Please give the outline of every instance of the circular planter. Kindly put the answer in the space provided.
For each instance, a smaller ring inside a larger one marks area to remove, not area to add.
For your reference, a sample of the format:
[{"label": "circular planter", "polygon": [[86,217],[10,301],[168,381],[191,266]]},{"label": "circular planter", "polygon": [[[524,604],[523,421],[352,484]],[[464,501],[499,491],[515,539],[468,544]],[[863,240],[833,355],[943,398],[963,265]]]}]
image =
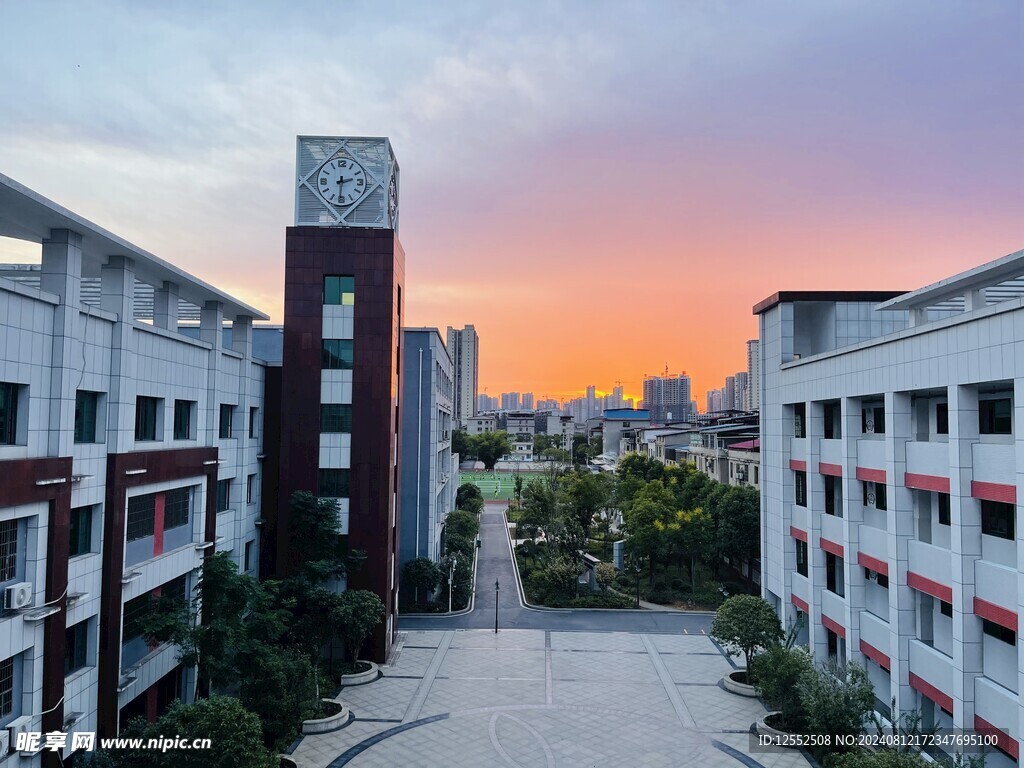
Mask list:
[{"label": "circular planter", "polygon": [[350,712],[348,707],[332,699],[325,698],[320,701],[334,705],[338,708],[338,712],[323,718],[315,719],[303,721],[302,728],[302,732],[304,735],[325,733],[336,730],[347,724],[349,718]]},{"label": "circular planter", "polygon": [[799,748],[795,742],[791,744],[785,737],[791,736],[790,733],[773,727],[766,722],[768,718],[782,713],[777,711],[767,713],[755,723],[755,728],[758,734],[775,737],[778,738],[777,744],[784,747],[797,749]]},{"label": "circular planter", "polygon": [[295,760],[291,757],[287,755],[279,755],[279,768],[297,768],[297,764]]},{"label": "circular planter", "polygon": [[733,693],[739,695],[752,698],[757,698],[757,692],[755,687],[734,678],[735,675],[746,675],[746,670],[737,670],[730,673],[725,677],[721,681],[725,690]]},{"label": "circular planter", "polygon": [[363,663],[369,664],[370,668],[366,671],[340,676],[340,684],[343,686],[362,685],[376,680],[379,675],[379,668],[377,664],[373,662],[359,660]]}]

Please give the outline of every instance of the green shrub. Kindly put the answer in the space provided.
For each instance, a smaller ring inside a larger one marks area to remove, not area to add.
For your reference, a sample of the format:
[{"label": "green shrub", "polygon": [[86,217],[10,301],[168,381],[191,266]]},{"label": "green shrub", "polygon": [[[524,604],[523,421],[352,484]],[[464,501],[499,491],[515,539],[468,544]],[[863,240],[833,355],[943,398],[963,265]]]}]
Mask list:
[{"label": "green shrub", "polygon": [[807,714],[801,694],[800,684],[807,675],[815,673],[812,657],[806,649],[800,646],[790,647],[780,644],[771,644],[765,651],[755,656],[751,663],[751,673],[756,682],[758,693],[763,697],[770,708],[781,711],[779,728],[791,733],[805,732]]},{"label": "green shrub", "polygon": [[829,756],[825,761],[826,768],[928,768],[934,765],[915,753],[880,752],[872,754],[860,752]]},{"label": "green shrub", "polygon": [[[756,652],[782,640],[783,633],[780,621],[773,607],[766,601],[761,598],[749,595],[737,595],[727,599],[717,611],[712,624],[711,636],[723,645],[730,656],[742,653],[745,657],[748,679],[754,679],[750,664]],[[822,729],[821,733],[830,732]]]},{"label": "green shrub", "polygon": [[[807,714],[807,733],[824,733],[856,737],[865,732],[868,719],[874,708],[874,691],[864,668],[854,663],[840,663],[831,659],[804,677],[799,685],[802,702]],[[850,749],[836,748],[835,752],[846,752]]]},{"label": "green shrub", "polygon": [[578,597],[571,599],[565,607],[578,608],[631,608],[635,607],[635,603],[633,599],[620,594],[608,592],[604,593]]},{"label": "green shrub", "polygon": [[528,584],[530,591],[536,599],[543,603],[547,604],[551,601],[568,601],[576,596],[576,580],[580,571],[578,565],[568,558],[560,557],[543,567],[530,574]]}]

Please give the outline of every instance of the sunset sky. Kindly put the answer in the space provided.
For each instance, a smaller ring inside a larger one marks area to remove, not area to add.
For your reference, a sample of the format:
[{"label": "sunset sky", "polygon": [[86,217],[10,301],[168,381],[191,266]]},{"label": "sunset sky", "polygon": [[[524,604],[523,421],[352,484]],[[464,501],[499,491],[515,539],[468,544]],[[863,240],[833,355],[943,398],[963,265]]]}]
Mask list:
[{"label": "sunset sky", "polygon": [[[163,3],[7,0],[0,5],[0,172],[282,319],[284,230],[293,221],[295,134],[391,136],[402,171],[401,236],[407,255],[407,320],[411,326],[475,324],[481,339],[481,389],[574,397],[589,383],[608,391],[617,378],[636,396],[644,373],[686,370],[704,407],[703,391],[745,366],[745,340],[758,335],[751,305],[779,289],[912,289],[1024,247],[1024,24],[1021,0],[916,0],[512,3],[332,2]],[[0,241],[0,261],[25,256],[17,246]]]}]

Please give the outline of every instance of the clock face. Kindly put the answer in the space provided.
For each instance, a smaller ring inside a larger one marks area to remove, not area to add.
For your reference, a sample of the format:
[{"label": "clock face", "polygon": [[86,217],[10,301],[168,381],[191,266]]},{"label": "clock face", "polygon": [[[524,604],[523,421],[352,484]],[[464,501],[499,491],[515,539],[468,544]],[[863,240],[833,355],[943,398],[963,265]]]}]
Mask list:
[{"label": "clock face", "polygon": [[351,205],[362,197],[368,186],[363,168],[355,161],[349,158],[336,157],[324,164],[317,174],[316,187],[319,194],[327,202],[337,207],[341,207]]}]

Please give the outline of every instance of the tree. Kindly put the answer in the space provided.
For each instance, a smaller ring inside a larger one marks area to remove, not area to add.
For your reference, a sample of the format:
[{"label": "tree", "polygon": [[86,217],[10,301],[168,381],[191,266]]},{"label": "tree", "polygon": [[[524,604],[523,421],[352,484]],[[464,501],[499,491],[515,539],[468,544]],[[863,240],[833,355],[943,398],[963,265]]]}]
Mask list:
[{"label": "tree", "polygon": [[[803,678],[800,685],[800,691],[807,714],[808,733],[828,733],[833,735],[854,737],[852,742],[856,744],[856,737],[864,733],[869,715],[874,710],[874,694],[873,687],[864,668],[854,663],[847,663],[829,659],[822,666]],[[834,742],[833,750],[837,752],[849,752],[850,748]]]},{"label": "tree", "polygon": [[376,594],[367,590],[348,590],[343,593],[340,608],[341,623],[344,627],[343,638],[351,660],[356,661],[366,639],[385,616],[385,606]]},{"label": "tree", "polygon": [[581,528],[586,532],[590,529],[594,515],[607,505],[611,495],[611,480],[609,476],[576,471],[568,473],[560,478],[559,487],[559,499],[566,508],[567,513],[574,517]]},{"label": "tree", "polygon": [[177,701],[152,725],[139,718],[132,722],[121,735],[128,737],[141,738],[143,742],[173,735],[189,742],[198,739],[210,739],[210,748],[202,750],[141,750],[129,749],[106,753],[96,753],[89,765],[106,766],[113,768],[207,768],[212,765],[221,768],[276,768],[279,759],[264,746],[260,720],[256,714],[245,709],[239,700],[225,696],[215,696],[188,704]]},{"label": "tree", "polygon": [[874,753],[857,752],[834,756],[826,763],[831,768],[931,768],[936,764],[926,760],[919,754],[913,753],[878,752]]},{"label": "tree", "polygon": [[624,513],[625,528],[629,536],[625,545],[626,551],[635,558],[646,558],[649,566],[649,582],[653,587],[656,562],[662,559],[666,550],[667,538],[666,531],[674,516],[674,498],[659,479],[646,483],[641,487]]},{"label": "tree", "polygon": [[734,560],[743,561],[757,559],[760,555],[760,500],[758,491],[751,487],[729,487],[721,496],[718,508],[717,535],[717,549],[720,554]]},{"label": "tree", "polygon": [[459,536],[473,541],[479,532],[479,519],[477,515],[464,510],[457,510],[448,514],[445,519],[445,529],[446,535]]},{"label": "tree", "polygon": [[580,570],[577,564],[571,559],[567,557],[557,557],[546,566],[532,572],[528,578],[528,582],[532,592],[541,602],[550,603],[564,603],[575,597],[577,580]]},{"label": "tree", "polygon": [[562,443],[562,439],[560,435],[546,434],[541,433],[534,436],[534,441],[533,446],[535,455],[540,455],[549,450],[555,448],[560,448]]},{"label": "tree", "polygon": [[553,462],[567,464],[571,461],[572,457],[568,450],[561,448],[553,447],[543,450],[540,455],[544,459]]},{"label": "tree", "polygon": [[596,435],[590,439],[583,435],[576,435],[573,437],[572,450],[573,461],[577,464],[582,465],[589,460],[601,454],[603,447],[601,442],[602,438]]},{"label": "tree", "polygon": [[477,513],[481,512],[484,507],[484,500],[479,487],[472,483],[464,483],[457,488],[456,497],[456,508],[462,510]]},{"label": "tree", "polygon": [[314,714],[318,703],[315,667],[305,655],[295,650],[273,645],[254,646],[244,656],[244,663],[240,669],[241,680],[239,698],[245,708],[256,715],[262,725],[264,743],[276,751],[282,751],[298,734],[301,722]]},{"label": "tree", "polygon": [[523,480],[522,476],[517,473],[514,480],[514,494],[516,499],[517,505],[521,502],[522,493],[523,489]]},{"label": "tree", "polygon": [[539,532],[547,532],[551,526],[556,510],[556,498],[551,486],[537,479],[531,479],[524,488],[522,514],[517,526],[532,540],[536,539]]},{"label": "tree", "polygon": [[616,574],[616,569],[612,564],[605,562],[601,562],[596,565],[595,570],[595,578],[602,591],[607,591],[608,586],[615,582]]},{"label": "tree", "polygon": [[465,430],[457,429],[452,432],[452,447],[451,449],[453,454],[458,454],[461,460],[473,459],[477,457],[472,439]]},{"label": "tree", "polygon": [[712,625],[711,636],[723,645],[730,656],[743,653],[745,659],[748,678],[748,683],[753,683],[753,672],[751,668],[751,662],[757,650],[781,641],[784,636],[779,619],[771,605],[760,597],[749,595],[737,595],[727,599],[717,611]]},{"label": "tree", "polygon": [[406,562],[402,569],[402,585],[413,590],[416,603],[425,605],[430,596],[437,588],[443,577],[439,567],[431,558],[421,557]]},{"label": "tree", "polygon": [[764,652],[757,654],[751,662],[752,677],[757,680],[758,692],[770,707],[780,712],[780,729],[792,733],[805,732],[807,713],[801,693],[800,685],[806,675],[814,673],[813,660],[806,648],[779,643],[771,643]]},{"label": "tree", "polygon": [[697,588],[697,563],[702,559],[706,559],[713,553],[714,531],[711,516],[701,508],[688,510],[684,509],[676,511],[674,521],[668,525],[671,544],[680,556],[689,559],[691,589]]},{"label": "tree", "polygon": [[288,522],[291,560],[294,571],[301,573],[314,582],[320,582],[341,576],[346,571],[341,546],[341,524],[338,504],[335,499],[319,498],[306,491],[296,491],[290,498],[289,505],[290,509]]},{"label": "tree", "polygon": [[483,462],[487,471],[493,470],[497,461],[511,452],[512,448],[507,432],[500,430],[490,432],[485,432],[471,437],[478,460]]}]

